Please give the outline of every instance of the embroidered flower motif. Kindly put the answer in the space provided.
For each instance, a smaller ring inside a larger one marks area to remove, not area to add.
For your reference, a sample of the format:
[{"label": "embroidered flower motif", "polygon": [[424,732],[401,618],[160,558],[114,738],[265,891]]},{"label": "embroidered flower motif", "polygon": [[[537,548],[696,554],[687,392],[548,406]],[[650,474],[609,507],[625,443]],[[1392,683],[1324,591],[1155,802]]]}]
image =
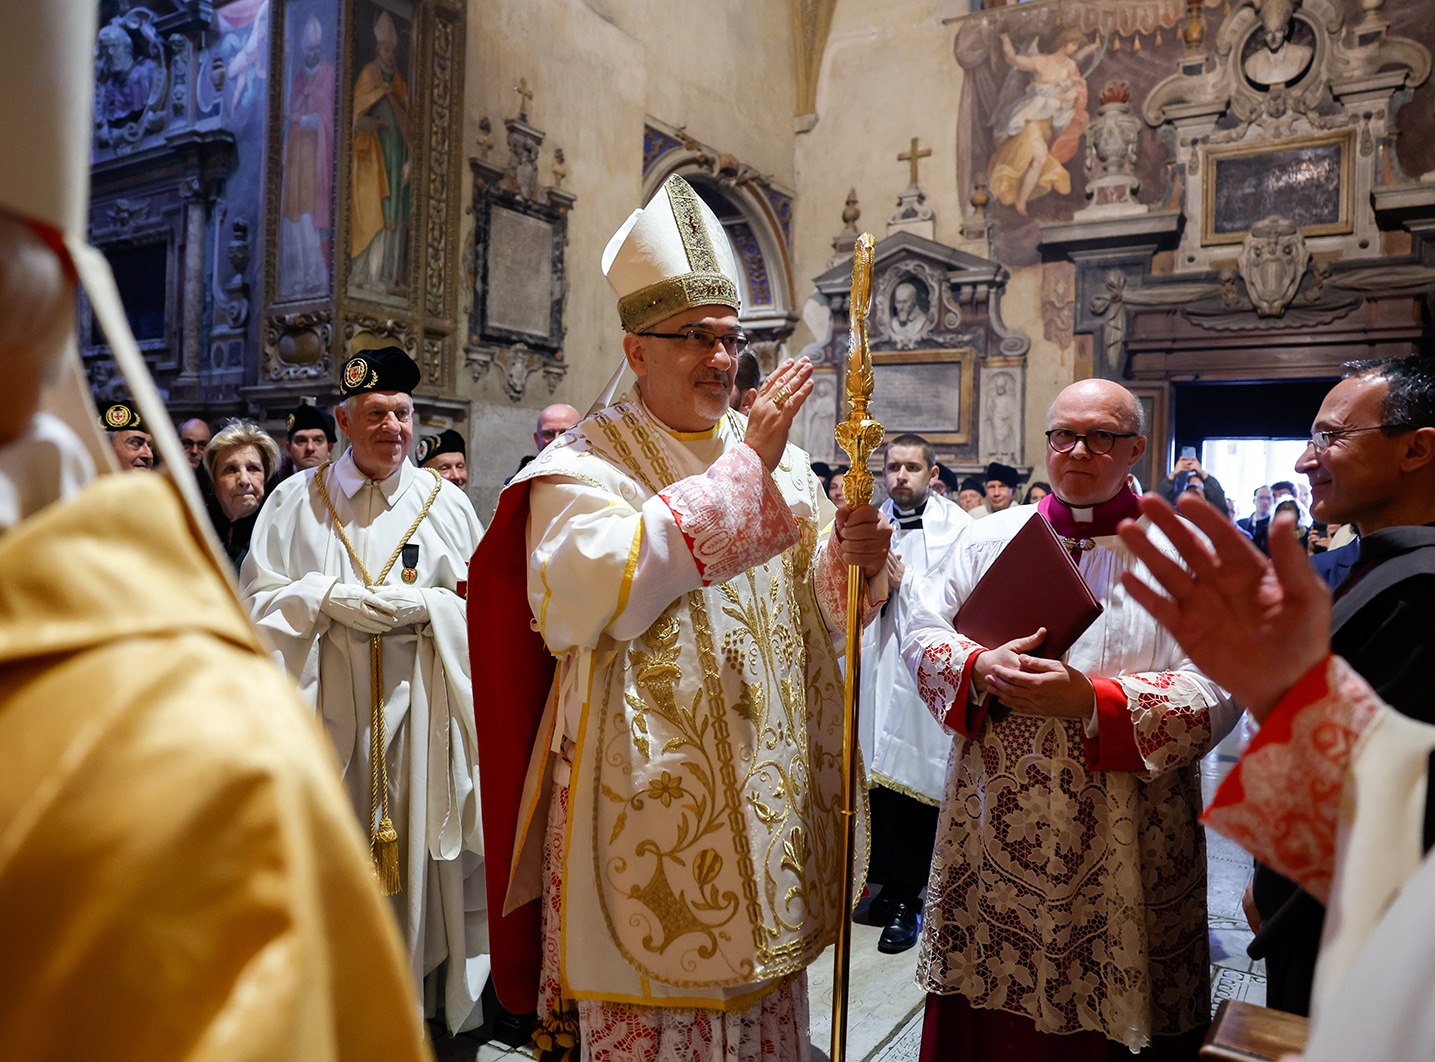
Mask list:
[{"label": "embroidered flower motif", "polygon": [[649,784],[647,795],[652,799],[661,801],[664,807],[670,807],[673,801],[687,795],[682,786],[681,776],[674,778],[666,771],[662,771],[660,777]]}]

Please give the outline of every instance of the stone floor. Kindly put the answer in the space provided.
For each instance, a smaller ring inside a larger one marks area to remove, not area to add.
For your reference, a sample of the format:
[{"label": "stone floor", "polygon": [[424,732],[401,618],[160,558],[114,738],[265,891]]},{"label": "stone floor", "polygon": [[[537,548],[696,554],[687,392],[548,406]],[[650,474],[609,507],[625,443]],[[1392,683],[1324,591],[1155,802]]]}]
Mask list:
[{"label": "stone floor", "polygon": [[[913,981],[917,949],[889,957],[876,951],[879,928],[853,923],[847,1058],[852,1062],[916,1062],[920,1044],[923,995]],[[1263,963],[1248,958],[1244,949],[1252,936],[1242,913],[1241,896],[1251,877],[1251,858],[1225,838],[1208,831],[1208,900],[1212,969],[1212,1010],[1222,999],[1233,998],[1264,1004],[1265,986]],[[834,965],[831,948],[809,970],[813,1062],[826,1062],[829,1045]],[[439,1062],[511,1062],[532,1056],[529,1050],[507,1048],[495,1042],[478,1046],[467,1040],[442,1038],[436,1045]],[[1207,800],[1234,762],[1237,749],[1235,734],[1202,761],[1202,783]]]}]

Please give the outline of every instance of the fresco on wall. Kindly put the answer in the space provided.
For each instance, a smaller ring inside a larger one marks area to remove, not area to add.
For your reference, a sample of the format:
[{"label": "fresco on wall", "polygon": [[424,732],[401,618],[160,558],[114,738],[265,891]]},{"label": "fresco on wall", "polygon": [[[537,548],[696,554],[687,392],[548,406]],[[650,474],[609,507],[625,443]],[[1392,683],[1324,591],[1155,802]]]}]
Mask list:
[{"label": "fresco on wall", "polygon": [[355,5],[354,68],[359,70],[352,87],[350,294],[407,303],[409,222],[412,196],[411,163],[413,153],[410,92],[414,12],[409,4],[361,0]]},{"label": "fresco on wall", "polygon": [[[1065,0],[1059,3],[1035,3],[995,8],[965,20],[957,30],[953,51],[965,74],[958,116],[958,183],[966,198],[978,181],[986,184],[992,197],[987,214],[994,219],[993,256],[1010,266],[1035,264],[1042,221],[1068,220],[1087,203],[1083,134],[1097,113],[1103,89],[1125,82],[1135,112],[1148,90],[1172,72],[1186,48],[1179,34],[1186,15],[1186,0]],[[1140,181],[1139,202],[1160,206],[1171,192],[1170,151],[1158,132],[1142,126],[1134,172]],[[1221,18],[1219,5],[1206,14],[1213,21]]]},{"label": "fresco on wall", "polygon": [[223,69],[226,112],[231,122],[244,121],[252,109],[262,112],[268,73],[268,42],[269,0],[234,0],[215,12],[215,18],[218,40],[214,49],[218,64]]},{"label": "fresco on wall", "polygon": [[[1038,263],[1041,222],[1067,221],[1088,204],[1087,131],[1106,99],[1125,105],[1137,116],[1150,89],[1173,72],[1187,49],[1181,34],[1187,20],[1187,0],[1039,0],[1029,3],[992,6],[958,22],[953,52],[965,75],[958,108],[957,183],[964,201],[980,181],[989,189],[993,257],[1012,268]],[[1435,170],[1435,78],[1395,97],[1398,137],[1382,183],[1409,181]],[[1154,210],[1178,205],[1171,167],[1173,155],[1168,132],[1140,124],[1133,169],[1140,186],[1136,199]],[[1391,23],[1390,33],[1408,36],[1435,50],[1435,24],[1422,0],[1387,0],[1379,15]],[[1207,50],[1233,5],[1225,0],[1202,0]],[[1363,16],[1361,0],[1344,0],[1347,26],[1358,24]]]},{"label": "fresco on wall", "polygon": [[328,295],[332,258],[332,191],[336,77],[335,60],[336,50],[333,6],[318,0],[295,0],[286,10],[285,77],[278,269],[278,298],[287,299]]}]

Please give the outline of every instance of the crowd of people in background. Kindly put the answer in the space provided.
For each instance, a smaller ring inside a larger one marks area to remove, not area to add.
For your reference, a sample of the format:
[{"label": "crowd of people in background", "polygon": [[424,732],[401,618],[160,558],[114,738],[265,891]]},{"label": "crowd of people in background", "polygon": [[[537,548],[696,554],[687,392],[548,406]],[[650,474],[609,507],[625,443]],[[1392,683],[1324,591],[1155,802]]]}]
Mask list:
[{"label": "crowd of people in background", "polygon": [[[283,431],[272,434],[251,418],[228,418],[215,431],[207,420],[195,416],[178,423],[177,430],[187,461],[200,486],[215,531],[237,572],[244,562],[256,517],[277,485],[287,479],[336,459],[341,453],[334,415],[306,400],[287,414]],[[136,407],[125,400],[107,405],[99,418],[121,470],[153,471],[159,467],[152,436]],[[467,489],[469,478],[466,442],[461,432],[447,427],[436,433],[419,436],[412,460],[420,468],[431,468],[462,491]],[[533,436],[535,452],[521,459],[520,470],[533,460],[534,456],[581,418],[577,410],[569,404],[555,403],[540,410]],[[749,352],[753,369],[758,364]]]}]

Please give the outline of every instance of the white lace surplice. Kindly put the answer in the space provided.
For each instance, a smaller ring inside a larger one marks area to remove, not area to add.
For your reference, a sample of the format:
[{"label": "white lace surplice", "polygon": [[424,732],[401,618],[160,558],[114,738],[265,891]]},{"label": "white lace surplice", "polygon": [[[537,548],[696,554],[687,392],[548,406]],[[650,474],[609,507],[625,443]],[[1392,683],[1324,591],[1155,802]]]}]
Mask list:
[{"label": "white lace surplice", "polygon": [[1083,722],[998,712],[995,722],[968,699],[970,657],[982,648],[956,635],[950,621],[986,569],[1035,508],[1024,505],[975,524],[933,574],[913,614],[903,653],[930,710],[959,736],[942,808],[918,963],[918,981],[933,993],[962,993],[974,1006],[1025,1015],[1044,1033],[1096,1030],[1133,1048],[1196,1027],[1210,1018],[1204,839],[1198,820],[1201,803],[1197,761],[1240,714],[1222,691],[1196,672],[1172,638],[1126,594],[1120,573],[1139,566],[1116,538],[1098,538],[1096,549],[1083,554],[1078,567],[1106,610],[1064,658],[1097,686],[1100,731],[1095,740],[1084,737]]}]

